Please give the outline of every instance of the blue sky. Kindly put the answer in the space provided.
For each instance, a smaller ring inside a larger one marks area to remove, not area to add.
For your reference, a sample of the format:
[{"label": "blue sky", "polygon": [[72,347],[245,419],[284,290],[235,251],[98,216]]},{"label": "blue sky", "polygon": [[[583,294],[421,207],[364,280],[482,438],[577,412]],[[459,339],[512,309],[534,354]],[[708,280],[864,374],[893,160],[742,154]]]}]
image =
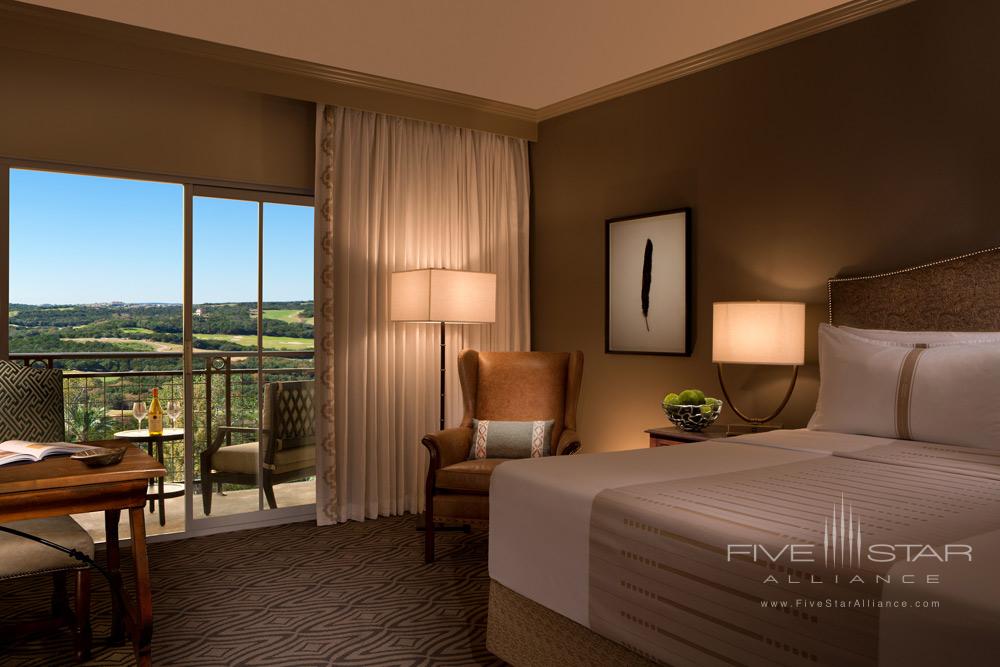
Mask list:
[{"label": "blue sky", "polygon": [[[107,178],[41,171],[11,170],[10,302],[17,303],[176,302],[182,302],[183,260],[183,187],[176,184]],[[257,204],[250,202],[194,198],[194,302],[257,301]],[[311,207],[264,204],[264,301],[310,300],[313,293],[313,219]]]}]

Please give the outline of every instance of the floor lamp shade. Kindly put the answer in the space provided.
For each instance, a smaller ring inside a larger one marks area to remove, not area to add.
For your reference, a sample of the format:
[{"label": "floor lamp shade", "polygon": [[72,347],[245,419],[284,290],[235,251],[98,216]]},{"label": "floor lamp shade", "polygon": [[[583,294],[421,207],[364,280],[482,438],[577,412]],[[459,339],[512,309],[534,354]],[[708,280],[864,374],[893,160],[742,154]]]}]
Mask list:
[{"label": "floor lamp shade", "polygon": [[415,322],[487,323],[496,322],[496,275],[491,273],[437,269],[422,269],[393,273],[391,280],[391,294],[390,319],[394,321]]},{"label": "floor lamp shade", "polygon": [[493,323],[496,319],[496,275],[491,273],[437,269],[422,269],[395,273],[391,275],[390,319],[394,321],[438,323],[440,328],[440,386],[439,426],[443,431],[445,424],[446,323]]},{"label": "floor lamp shade", "polygon": [[718,302],[713,304],[713,362],[718,363],[781,365],[802,365],[804,361],[805,333],[805,304],[796,302]]}]

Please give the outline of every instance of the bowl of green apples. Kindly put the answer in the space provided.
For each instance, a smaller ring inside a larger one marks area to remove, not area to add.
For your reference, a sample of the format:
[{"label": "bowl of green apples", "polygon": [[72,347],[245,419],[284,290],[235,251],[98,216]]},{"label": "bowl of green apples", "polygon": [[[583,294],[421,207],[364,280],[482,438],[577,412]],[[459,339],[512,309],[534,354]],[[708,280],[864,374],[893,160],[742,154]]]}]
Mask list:
[{"label": "bowl of green apples", "polygon": [[679,393],[670,393],[665,396],[662,402],[662,408],[668,419],[678,428],[685,431],[697,432],[707,427],[717,420],[721,412],[723,403],[718,399],[706,396],[702,391],[695,389],[687,389]]}]

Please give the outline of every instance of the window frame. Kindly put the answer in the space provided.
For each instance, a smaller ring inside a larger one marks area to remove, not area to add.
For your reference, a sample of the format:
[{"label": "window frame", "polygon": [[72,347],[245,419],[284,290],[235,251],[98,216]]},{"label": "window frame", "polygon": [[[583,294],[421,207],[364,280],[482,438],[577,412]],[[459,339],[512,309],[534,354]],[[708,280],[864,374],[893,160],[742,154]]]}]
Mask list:
[{"label": "window frame", "polygon": [[[6,259],[7,269],[0,271],[0,360],[9,360],[10,312],[10,170],[18,169],[131,180],[160,182],[181,185],[184,191],[182,252],[183,258],[183,381],[185,397],[194,396],[193,385],[193,197],[200,196],[258,202],[258,328],[258,368],[262,367],[263,240],[264,204],[273,203],[315,207],[314,192],[300,188],[244,183],[125,169],[97,167],[69,163],[29,160],[0,156],[0,258]],[[193,433],[186,431],[184,452],[185,474],[185,528],[180,532],[150,536],[149,541],[165,541],[221,532],[276,525],[315,517],[315,503],[225,516],[194,518]],[[261,426],[260,414],[263,386],[263,373],[258,373],[258,437]],[[194,423],[193,401],[185,400],[185,423]],[[262,497],[262,489],[258,479],[258,498]]]}]

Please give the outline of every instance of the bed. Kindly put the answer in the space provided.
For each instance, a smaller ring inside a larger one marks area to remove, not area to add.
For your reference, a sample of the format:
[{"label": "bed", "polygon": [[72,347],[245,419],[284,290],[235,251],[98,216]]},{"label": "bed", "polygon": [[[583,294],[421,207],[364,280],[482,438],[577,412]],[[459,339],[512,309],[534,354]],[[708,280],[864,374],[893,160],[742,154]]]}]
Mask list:
[{"label": "bed", "polygon": [[[491,486],[490,559],[491,590],[487,642],[491,651],[513,665],[905,665],[990,662],[1000,651],[1000,577],[992,577],[1000,550],[1000,450],[910,439],[803,429],[756,434],[686,446],[506,463],[496,471]],[[1000,249],[991,249],[914,268],[829,282],[829,323],[869,329],[1000,332]]]}]

